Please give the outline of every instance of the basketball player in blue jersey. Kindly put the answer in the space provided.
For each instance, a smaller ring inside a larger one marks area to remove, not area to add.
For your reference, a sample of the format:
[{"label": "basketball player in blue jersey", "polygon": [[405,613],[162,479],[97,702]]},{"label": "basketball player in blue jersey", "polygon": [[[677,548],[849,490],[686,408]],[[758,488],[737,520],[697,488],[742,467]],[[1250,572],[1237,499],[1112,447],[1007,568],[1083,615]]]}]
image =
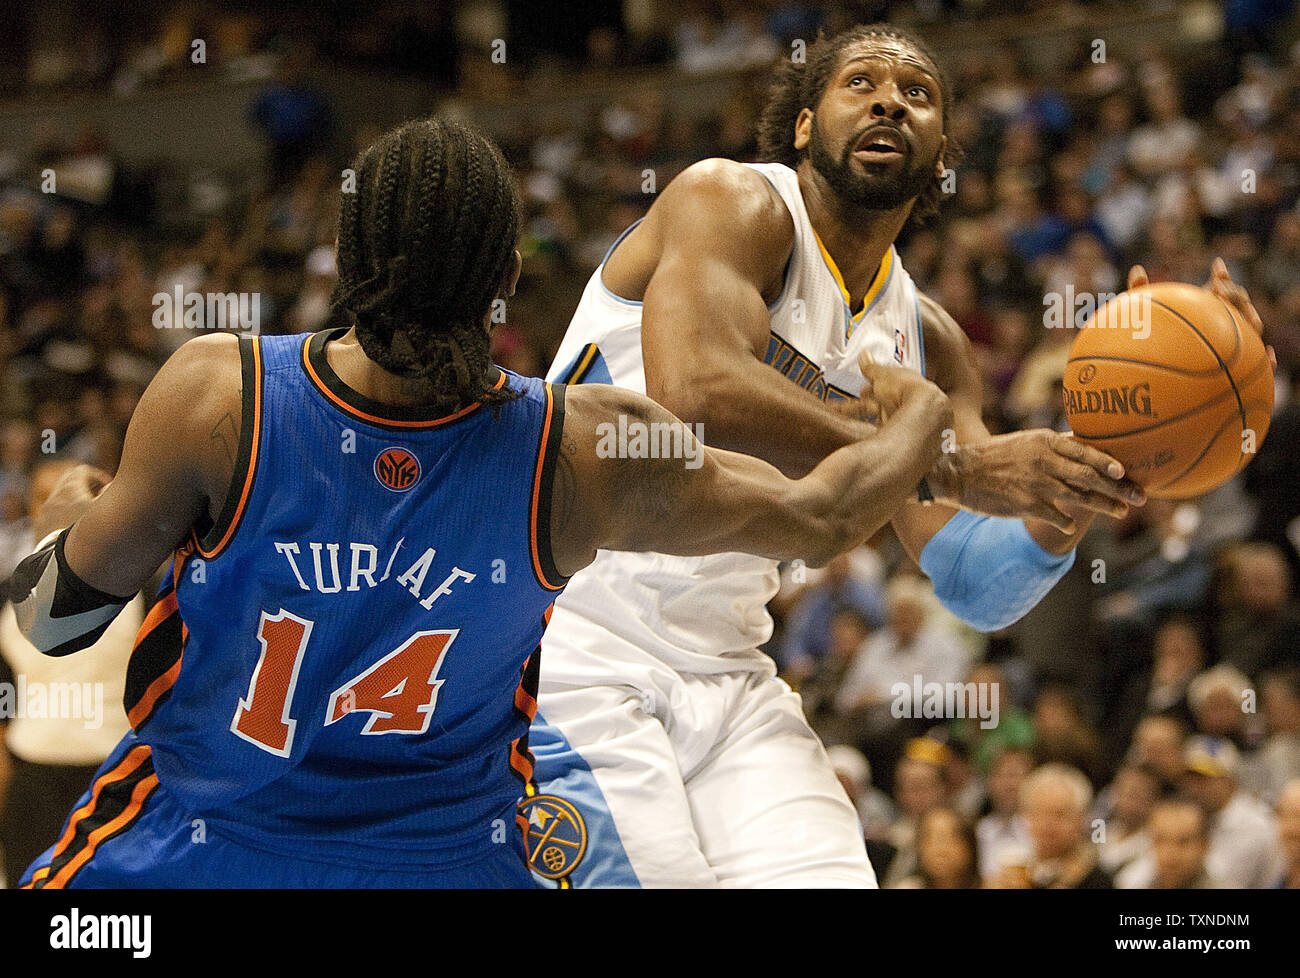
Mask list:
[{"label": "basketball player in blue jersey", "polygon": [[[795,477],[865,432],[858,411],[862,358],[904,366],[936,381],[953,399],[955,444],[892,517],[893,528],[951,612],[982,631],[1006,627],[1031,609],[1072,564],[1075,544],[1097,513],[1120,514],[1144,500],[1114,460],[1054,431],[1037,430],[992,437],[981,422],[981,390],[968,342],[950,316],[913,286],[892,244],[908,220],[936,210],[950,153],[946,132],[949,92],[934,58],[910,34],[881,25],[856,29],[811,46],[805,62],[784,65],[760,123],[761,165],[709,159],[682,172],[617,242],[590,280],[551,370],[551,381],[611,383],[649,395],[683,418],[703,423],[707,443],[764,458]],[[542,644],[541,693],[531,743],[538,764],[525,811],[548,806],[582,820],[589,841],[580,858],[533,863],[540,879],[557,886],[875,886],[855,813],[792,693],[759,650],[773,629],[764,607],[777,589],[777,563],[737,553],[693,559],[661,554],[601,553],[560,598]],[[1259,321],[1219,264],[1210,285]],[[1135,267],[1129,286],[1146,281]]]},{"label": "basketball player in blue jersey", "polygon": [[[13,576],[12,597],[22,629],[41,651],[60,656],[89,646],[163,561],[169,573],[129,661],[125,706],[133,729],[104,764],[53,844],[24,874],[26,887],[289,886],[533,886],[528,860],[562,858],[584,844],[562,810],[516,811],[532,767],[527,734],[535,706],[539,641],[555,597],[600,548],[640,548],[687,555],[738,549],[777,558],[828,557],[877,530],[935,461],[952,410],[938,386],[898,367],[868,368],[886,418],[879,428],[794,482],[763,461],[704,447],[668,413],[644,397],[608,385],[566,389],[498,369],[489,358],[490,309],[519,279],[518,208],[511,174],[495,146],[463,126],[433,120],[410,123],[376,141],[354,164],[356,187],[341,198],[336,303],[355,320],[351,328],[303,336],[199,338],[184,345],[161,369],[133,415],[116,479],[81,468],[58,487],[39,517],[41,542]],[[611,451],[609,432],[640,430],[676,449]]]}]

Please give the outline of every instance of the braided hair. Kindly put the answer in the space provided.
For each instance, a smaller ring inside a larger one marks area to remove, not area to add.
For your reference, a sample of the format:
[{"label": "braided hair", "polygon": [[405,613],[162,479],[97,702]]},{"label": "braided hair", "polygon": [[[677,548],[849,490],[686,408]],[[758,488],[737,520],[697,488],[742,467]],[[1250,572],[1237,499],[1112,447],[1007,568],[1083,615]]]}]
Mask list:
[{"label": "braided hair", "polygon": [[[905,29],[882,23],[855,27],[828,38],[821,34],[808,49],[803,63],[785,59],[780,66],[757,125],[757,138],[761,160],[797,168],[809,149],[797,150],[793,145],[796,121],[804,107],[815,111],[844,51],[852,45],[868,40],[890,40],[906,44],[933,66],[942,94],[942,125],[946,135],[949,127],[950,84],[932,52],[918,36]],[[937,212],[944,195],[942,177],[936,176],[916,200],[908,220],[920,224]],[[955,168],[963,155],[949,134],[943,159],[944,168]]]},{"label": "braided hair", "polygon": [[519,226],[519,205],[510,168],[493,142],[467,126],[431,117],[407,123],[385,134],[361,153],[354,163],[355,192],[342,194],[337,240],[338,278],[331,305],[351,315],[364,354],[386,371],[405,378],[426,380],[436,393],[435,406],[450,409],[477,402],[497,405],[518,396],[507,387],[490,389],[491,357],[485,319],[504,282],[514,250]]}]

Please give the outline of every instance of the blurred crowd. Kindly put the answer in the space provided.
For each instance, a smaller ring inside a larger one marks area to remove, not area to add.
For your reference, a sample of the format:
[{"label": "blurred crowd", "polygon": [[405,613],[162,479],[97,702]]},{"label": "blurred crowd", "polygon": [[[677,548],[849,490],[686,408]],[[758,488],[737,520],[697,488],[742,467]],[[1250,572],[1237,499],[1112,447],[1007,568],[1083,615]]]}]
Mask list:
[{"label": "blurred crowd", "polygon": [[[1013,39],[944,55],[954,96],[949,133],[965,151],[952,196],[938,218],[899,240],[904,266],[969,334],[984,383],[986,420],[993,431],[1064,426],[1060,383],[1073,330],[1044,327],[1045,295],[1122,292],[1128,266],[1141,262],[1154,280],[1206,281],[1215,255],[1249,291],[1279,360],[1275,417],[1257,459],[1240,477],[1198,500],[1150,502],[1121,520],[1098,520],[1065,580],[1019,624],[985,637],[951,619],[889,533],[819,571],[789,564],[771,608],[777,629],[767,649],[803,701],[857,807],[881,880],[890,886],[1300,886],[1300,521],[1300,413],[1291,382],[1300,364],[1300,56],[1274,27],[1290,4],[1229,4],[1228,34],[1218,44],[1177,53],[1137,48],[1096,61],[1084,32],[1065,72],[1041,73]],[[0,147],[0,581],[31,548],[30,511],[53,464],[84,460],[113,472],[133,406],[160,363],[212,319],[210,308],[189,324],[160,322],[160,296],[218,293],[255,294],[261,333],[311,332],[339,322],[329,305],[339,172],[376,131],[339,132],[327,98],[311,87],[300,53],[274,59],[273,78],[247,110],[267,143],[265,165],[245,174],[139,170],[123,165],[97,133],[42,133],[35,150],[19,159]],[[770,64],[792,38],[841,29],[864,16],[859,4],[691,2],[659,41],[629,51],[618,31],[598,25],[576,41],[572,56],[587,65],[662,64],[662,76],[584,115],[548,113],[498,138],[517,171],[526,212],[520,244],[526,273],[493,340],[497,362],[524,374],[544,374],[586,280],[611,244],[681,169],[709,155],[750,160]],[[182,29],[159,56],[146,57],[149,41],[76,65],[110,87],[165,83]],[[752,74],[717,111],[700,118],[676,114],[665,92],[684,73],[743,68]],[[399,55],[403,4],[379,4],[345,44],[353,65]],[[250,13],[224,49],[261,58],[269,32]],[[977,16],[983,3],[899,4],[916,20]],[[970,710],[931,709],[935,686]],[[39,173],[55,170],[60,191],[43,193]],[[57,87],[51,70],[28,87]],[[459,52],[452,26],[437,35]],[[74,71],[57,84],[86,84]]]}]

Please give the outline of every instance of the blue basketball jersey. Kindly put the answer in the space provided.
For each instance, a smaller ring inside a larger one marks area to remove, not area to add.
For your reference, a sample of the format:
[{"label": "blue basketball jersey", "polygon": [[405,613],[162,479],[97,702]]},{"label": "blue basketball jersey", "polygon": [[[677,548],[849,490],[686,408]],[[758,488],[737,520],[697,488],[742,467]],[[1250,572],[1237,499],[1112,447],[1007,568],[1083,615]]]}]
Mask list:
[{"label": "blue basketball jersey", "polygon": [[344,385],[328,364],[325,345],[344,330],[301,336],[243,338],[243,432],[230,498],[216,523],[177,555],[162,593],[140,632],[128,673],[126,705],[136,737],[150,748],[158,783],[211,831],[263,850],[358,865],[445,866],[497,853],[524,866],[516,803],[533,769],[526,738],[535,707],[539,643],[552,602],[565,584],[551,561],[548,531],[550,483],[563,412],[563,388],[501,370],[498,381],[521,395],[497,409],[479,405],[449,416],[372,402]]}]

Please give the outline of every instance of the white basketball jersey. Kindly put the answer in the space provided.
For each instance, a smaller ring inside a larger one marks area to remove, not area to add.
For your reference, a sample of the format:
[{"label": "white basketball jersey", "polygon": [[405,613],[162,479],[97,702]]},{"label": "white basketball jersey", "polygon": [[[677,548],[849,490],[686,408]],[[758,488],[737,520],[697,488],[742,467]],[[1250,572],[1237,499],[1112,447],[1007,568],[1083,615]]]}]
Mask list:
[{"label": "white basketball jersey", "polygon": [[[766,658],[744,654],[769,641],[773,625],[765,607],[778,588],[777,562],[740,553],[693,557],[599,551],[596,560],[572,579],[557,606],[612,631],[682,672],[721,672],[751,665],[761,668]],[[899,364],[925,372],[918,296],[892,245],[885,255],[857,316],[852,316],[840,274],[819,241],[807,214],[795,171],[781,164],[748,164],[772,183],[793,216],[794,241],[780,297],[769,307],[770,333],[764,360],[787,379],[824,400],[857,397],[863,381],[857,362],[862,351],[870,351],[875,362]],[[645,384],[640,333],[642,304],[615,295],[603,284],[603,261],[588,283],[547,379],[567,383],[609,383],[644,394]],[[632,227],[612,245],[606,260]],[[709,433],[705,424],[701,437],[707,445]]]}]

